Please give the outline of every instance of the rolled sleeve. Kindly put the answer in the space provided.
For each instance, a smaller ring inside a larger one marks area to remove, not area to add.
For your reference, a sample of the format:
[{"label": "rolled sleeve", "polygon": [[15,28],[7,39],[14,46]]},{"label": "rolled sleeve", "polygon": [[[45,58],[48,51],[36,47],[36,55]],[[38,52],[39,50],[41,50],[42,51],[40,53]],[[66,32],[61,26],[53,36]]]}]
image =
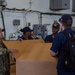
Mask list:
[{"label": "rolled sleeve", "polygon": [[57,53],[59,49],[60,45],[60,40],[58,35],[57,34],[53,40],[52,46],[51,49],[53,52]]}]

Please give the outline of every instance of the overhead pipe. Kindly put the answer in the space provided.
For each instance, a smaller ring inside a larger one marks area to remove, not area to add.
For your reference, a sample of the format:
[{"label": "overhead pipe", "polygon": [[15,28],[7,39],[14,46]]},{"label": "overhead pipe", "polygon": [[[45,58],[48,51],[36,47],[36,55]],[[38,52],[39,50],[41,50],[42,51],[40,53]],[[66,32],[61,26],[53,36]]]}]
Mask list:
[{"label": "overhead pipe", "polygon": [[1,12],[1,16],[3,25],[4,33],[4,38],[6,38],[6,32],[5,27],[4,18],[2,10]]},{"label": "overhead pipe", "polygon": [[[59,15],[68,14],[66,13],[55,13],[43,12],[35,10],[28,10],[29,13],[30,12],[34,12],[41,13],[41,15]],[[27,11],[26,9],[22,9],[12,8],[6,8],[6,10],[10,10],[23,11]],[[70,14],[68,15],[75,16],[75,14]]]},{"label": "overhead pipe", "polygon": [[[61,15],[68,14],[66,13],[61,13],[63,14],[59,13],[50,13],[44,12],[46,13],[41,13],[41,15],[58,15],[56,16]],[[75,14],[70,14],[68,15],[75,16]]]}]

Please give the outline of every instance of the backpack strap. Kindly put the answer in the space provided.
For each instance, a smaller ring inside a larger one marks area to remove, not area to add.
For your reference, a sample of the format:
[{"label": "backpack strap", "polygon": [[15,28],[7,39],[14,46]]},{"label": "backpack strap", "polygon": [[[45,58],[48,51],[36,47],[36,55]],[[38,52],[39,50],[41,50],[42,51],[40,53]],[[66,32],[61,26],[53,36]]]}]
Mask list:
[{"label": "backpack strap", "polygon": [[75,31],[73,31],[73,37],[75,37]]},{"label": "backpack strap", "polygon": [[67,37],[65,38],[69,39],[69,33],[65,32],[67,31],[62,31],[62,33]]},{"label": "backpack strap", "polygon": [[62,31],[62,32],[68,39],[72,37],[72,36],[75,37],[75,32],[74,30],[72,34],[65,32],[67,31]]}]

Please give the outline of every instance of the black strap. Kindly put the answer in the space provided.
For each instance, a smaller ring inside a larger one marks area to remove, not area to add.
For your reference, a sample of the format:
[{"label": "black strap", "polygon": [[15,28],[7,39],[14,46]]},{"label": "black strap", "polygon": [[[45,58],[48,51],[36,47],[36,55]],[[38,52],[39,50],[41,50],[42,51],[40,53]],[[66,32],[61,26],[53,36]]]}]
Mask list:
[{"label": "black strap", "polygon": [[75,32],[74,30],[72,34],[70,33],[65,32],[67,31],[62,31],[62,32],[67,38],[68,39],[72,37],[72,36],[75,37]]},{"label": "black strap", "polygon": [[75,31],[73,31],[73,37],[75,37]]},{"label": "black strap", "polygon": [[65,38],[69,39],[69,33],[65,32],[67,31],[62,31],[62,33],[67,37]]}]

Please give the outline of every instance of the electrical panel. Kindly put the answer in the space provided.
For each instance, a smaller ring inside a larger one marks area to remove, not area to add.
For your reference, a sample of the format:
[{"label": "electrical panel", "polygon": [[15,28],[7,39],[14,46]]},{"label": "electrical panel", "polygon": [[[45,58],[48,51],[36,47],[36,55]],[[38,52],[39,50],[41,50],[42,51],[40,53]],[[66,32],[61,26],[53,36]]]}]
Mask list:
[{"label": "electrical panel", "polygon": [[50,9],[56,11],[54,10],[59,10],[70,9],[70,0],[50,0]]},{"label": "electrical panel", "polygon": [[2,5],[5,0],[0,0],[0,6],[2,6]]},{"label": "electrical panel", "polygon": [[6,0],[0,0],[0,2],[4,2]]},{"label": "electrical panel", "polygon": [[42,25],[33,25],[33,29],[35,34],[37,35],[41,35],[42,33]]},{"label": "electrical panel", "polygon": [[13,21],[13,25],[16,26],[20,25],[20,20],[18,19],[14,19]]},{"label": "electrical panel", "polygon": [[72,9],[75,13],[75,0],[72,0]]},{"label": "electrical panel", "polygon": [[33,31],[35,35],[42,35],[40,36],[44,39],[46,37],[47,33],[46,25],[42,25],[36,24],[34,25],[33,26],[33,30],[35,31]]}]

